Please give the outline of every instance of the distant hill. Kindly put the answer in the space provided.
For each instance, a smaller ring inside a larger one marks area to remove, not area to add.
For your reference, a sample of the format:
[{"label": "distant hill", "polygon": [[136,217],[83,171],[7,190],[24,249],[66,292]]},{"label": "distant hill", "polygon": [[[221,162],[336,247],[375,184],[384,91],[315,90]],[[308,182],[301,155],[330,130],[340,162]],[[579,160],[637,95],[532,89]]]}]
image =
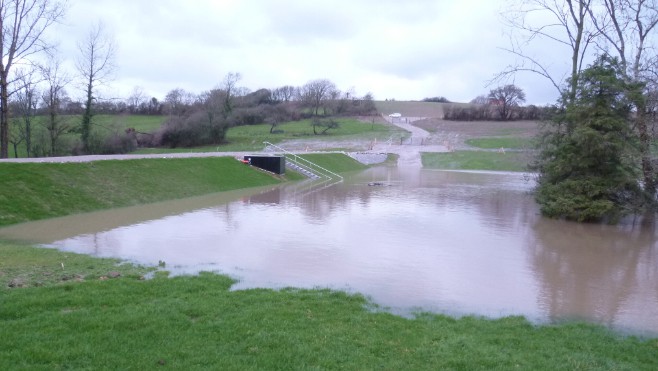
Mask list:
[{"label": "distant hill", "polygon": [[386,115],[394,113],[399,113],[406,117],[416,117],[439,118],[443,118],[444,114],[444,108],[448,106],[460,105],[467,106],[471,104],[463,103],[442,103],[432,102],[410,101],[375,101],[375,105],[379,113]]}]

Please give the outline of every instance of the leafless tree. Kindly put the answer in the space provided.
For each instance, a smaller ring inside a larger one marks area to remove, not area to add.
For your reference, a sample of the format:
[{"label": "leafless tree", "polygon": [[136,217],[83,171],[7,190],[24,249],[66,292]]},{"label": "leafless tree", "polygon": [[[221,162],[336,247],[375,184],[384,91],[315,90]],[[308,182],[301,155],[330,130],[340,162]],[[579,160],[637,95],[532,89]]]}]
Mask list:
[{"label": "leafless tree", "polygon": [[192,93],[185,90],[181,88],[175,88],[168,92],[165,97],[164,102],[166,112],[170,115],[181,116],[185,114],[193,104],[201,98],[196,96]]},{"label": "leafless tree", "polygon": [[226,75],[222,83],[221,89],[225,91],[224,102],[224,112],[225,116],[229,115],[233,109],[233,100],[235,96],[239,95],[238,90],[237,84],[241,78],[241,73],[231,72]]},{"label": "leafless tree", "polygon": [[[534,73],[547,78],[560,94],[566,94],[569,101],[573,101],[576,93],[577,75],[582,69],[587,50],[597,35],[590,25],[588,13],[593,0],[522,0],[514,1],[509,11],[504,14],[504,19],[515,35],[510,38],[511,46],[504,49],[520,58],[519,62],[509,66],[493,80],[497,81],[523,71]],[[543,61],[524,50],[527,44],[535,42],[543,42],[547,45],[552,44],[558,47],[567,47],[570,51],[570,61],[571,67],[568,75],[564,75],[552,69],[547,61]],[[533,16],[535,20],[550,18],[550,20],[539,24],[532,22]],[[566,93],[564,90],[565,82],[568,87]]]},{"label": "leafless tree", "polygon": [[113,40],[106,30],[102,23],[99,22],[92,27],[90,31],[82,41],[77,45],[80,53],[76,65],[77,70],[83,81],[83,87],[85,94],[84,111],[81,126],[81,137],[84,153],[90,153],[89,140],[94,112],[93,107],[98,98],[97,96],[97,89],[101,86],[107,84],[112,78],[116,68],[115,63],[116,51],[116,47]]},{"label": "leafless tree", "polygon": [[500,87],[491,90],[488,97],[489,97],[490,101],[498,112],[501,120],[507,120],[511,119],[513,108],[518,106],[525,101],[525,94],[521,88],[511,84]]},{"label": "leafless tree", "polygon": [[47,113],[47,117],[44,124],[48,134],[50,145],[49,155],[54,156],[60,154],[59,143],[61,135],[67,132],[70,128],[69,124],[65,121],[61,115],[62,105],[63,101],[68,98],[65,89],[72,79],[62,70],[61,63],[58,59],[51,59],[50,63],[41,68],[41,73],[45,82],[45,90],[42,95],[42,103]]},{"label": "leafless tree", "polygon": [[143,88],[139,86],[135,86],[131,94],[127,99],[127,105],[130,112],[133,113],[139,112],[140,108],[146,106],[147,97],[145,93]]},{"label": "leafless tree", "polygon": [[477,97],[470,101],[471,104],[485,105],[489,103],[489,98],[486,97],[488,96],[482,95],[477,96]]},{"label": "leafless tree", "polygon": [[321,79],[317,80],[313,80],[308,82],[299,89],[299,97],[302,103],[306,105],[312,109],[315,116],[319,116],[319,109],[324,106],[324,103],[331,98],[333,92],[337,90],[334,83],[326,79]]},{"label": "leafless tree", "polygon": [[[25,141],[27,158],[32,156],[32,126],[36,112],[38,103],[38,93],[36,85],[37,81],[35,70],[32,68],[28,70],[22,69],[16,70],[16,77],[14,85],[15,97],[17,112],[14,113],[21,118],[16,121],[20,127],[18,130],[10,130],[14,136],[14,140],[10,140],[14,145],[15,156],[17,151],[16,147],[19,142]],[[16,138],[21,138],[17,143]]]},{"label": "leafless tree", "polygon": [[28,63],[35,54],[46,51],[52,47],[44,39],[44,32],[54,23],[60,20],[64,15],[65,7],[63,2],[47,0],[1,0],[0,5],[0,26],[2,34],[0,40],[0,158],[8,158],[8,146],[9,116],[8,101],[12,91],[10,91],[11,80],[10,73],[15,63]]},{"label": "leafless tree", "polygon": [[272,91],[272,97],[275,101],[282,102],[287,102],[292,101],[294,97],[296,92],[296,88],[290,85],[287,85],[277,88]]}]

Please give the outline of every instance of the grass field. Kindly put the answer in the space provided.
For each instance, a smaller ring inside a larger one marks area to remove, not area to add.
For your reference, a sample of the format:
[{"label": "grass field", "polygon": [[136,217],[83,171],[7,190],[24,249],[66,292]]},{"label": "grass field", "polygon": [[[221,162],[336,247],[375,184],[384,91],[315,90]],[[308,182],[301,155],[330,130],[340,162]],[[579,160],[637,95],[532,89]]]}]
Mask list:
[{"label": "grass field", "polygon": [[529,154],[522,152],[508,152],[470,151],[457,151],[445,153],[422,153],[422,162],[424,167],[434,169],[467,170],[515,171],[527,171],[527,165],[531,159]]},{"label": "grass field", "polygon": [[176,369],[385,369],[431,370],[444,369],[485,370],[553,370],[557,369],[600,370],[655,370],[658,366],[658,339],[646,340],[616,335],[596,326],[581,324],[535,326],[518,317],[489,320],[472,317],[456,319],[440,315],[420,314],[413,318],[404,318],[380,311],[361,296],[332,291],[288,289],[277,291],[266,289],[231,291],[232,279],[209,273],[171,278],[161,274],[150,280],[139,279],[146,272],[145,268],[117,266],[115,261],[0,243],[0,254],[12,256],[10,263],[0,262],[0,280],[12,274],[15,266],[34,271],[42,287],[8,289],[4,284],[0,291],[0,368],[5,370],[22,369],[148,369],[164,367]]},{"label": "grass field", "polygon": [[401,113],[402,116],[411,117],[443,118],[444,112],[444,108],[447,106],[462,105],[469,105],[464,103],[443,103],[433,102],[411,101],[396,101],[390,100],[388,101],[375,101],[375,105],[379,113],[386,115],[394,113]]},{"label": "grass field", "polygon": [[305,120],[282,123],[275,128],[279,133],[274,134],[270,133],[271,126],[267,124],[253,125],[233,127],[228,130],[225,143],[218,146],[210,146],[191,148],[159,148],[141,149],[133,153],[163,153],[186,152],[202,152],[221,151],[225,152],[240,151],[255,151],[264,149],[264,140],[275,144],[283,141],[304,139],[318,141],[362,140],[366,142],[376,139],[383,140],[396,133],[401,131],[389,125],[379,123],[365,122],[353,119],[337,119],[340,128],[330,130],[324,135],[314,135],[310,120]]}]

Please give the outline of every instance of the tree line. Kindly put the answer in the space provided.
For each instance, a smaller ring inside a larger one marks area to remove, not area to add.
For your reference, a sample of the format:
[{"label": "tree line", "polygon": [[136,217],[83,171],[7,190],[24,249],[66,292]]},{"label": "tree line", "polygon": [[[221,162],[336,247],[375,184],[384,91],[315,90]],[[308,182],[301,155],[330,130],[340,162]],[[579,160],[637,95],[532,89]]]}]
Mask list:
[{"label": "tree line", "polygon": [[277,133],[276,127],[283,122],[312,118],[317,118],[312,123],[314,133],[318,134],[317,127],[325,127],[320,133],[325,133],[329,129],[338,127],[333,120],[317,120],[326,116],[368,116],[376,113],[373,97],[370,93],[360,97],[349,91],[341,92],[334,83],[326,79],[312,80],[298,87],[288,85],[273,89],[260,89],[253,92],[237,85],[241,77],[239,73],[229,73],[217,88],[196,95],[179,88],[169,91],[163,102],[163,111],[168,117],[164,124],[154,135],[142,136],[140,140],[141,145],[174,147],[219,144],[223,142],[228,128],[243,125],[270,124],[270,133]]},{"label": "tree line", "polygon": [[489,95],[480,95],[470,101],[470,105],[447,105],[444,109],[444,119],[456,121],[500,121],[523,120],[543,120],[550,116],[552,109],[551,107],[542,107],[534,105],[522,106],[526,99],[523,89],[512,84],[508,84],[490,90]]}]

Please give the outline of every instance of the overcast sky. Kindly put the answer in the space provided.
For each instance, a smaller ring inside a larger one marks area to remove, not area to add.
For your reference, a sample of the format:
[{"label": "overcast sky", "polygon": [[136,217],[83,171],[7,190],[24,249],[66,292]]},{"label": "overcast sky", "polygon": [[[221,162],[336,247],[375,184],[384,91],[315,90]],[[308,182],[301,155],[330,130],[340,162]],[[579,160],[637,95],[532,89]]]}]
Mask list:
[{"label": "overcast sky", "polygon": [[[60,57],[71,64],[77,53],[76,44],[87,34],[93,23],[102,21],[113,37],[118,48],[116,77],[105,94],[126,98],[137,85],[148,95],[162,99],[168,91],[178,87],[196,93],[217,87],[228,72],[238,72],[243,76],[238,85],[254,90],[288,85],[299,86],[313,79],[330,79],[341,90],[353,89],[359,96],[371,91],[375,99],[418,100],[426,97],[443,96],[453,101],[466,102],[496,86],[486,86],[493,76],[515,60],[511,55],[499,48],[509,46],[506,30],[499,15],[507,3],[503,0],[230,0],[70,0],[66,20],[51,30],[59,42]],[[513,82],[525,90],[528,103],[542,104],[555,102],[556,92],[547,80],[526,74],[517,76]],[[70,95],[77,96],[73,88],[69,88]]]}]

